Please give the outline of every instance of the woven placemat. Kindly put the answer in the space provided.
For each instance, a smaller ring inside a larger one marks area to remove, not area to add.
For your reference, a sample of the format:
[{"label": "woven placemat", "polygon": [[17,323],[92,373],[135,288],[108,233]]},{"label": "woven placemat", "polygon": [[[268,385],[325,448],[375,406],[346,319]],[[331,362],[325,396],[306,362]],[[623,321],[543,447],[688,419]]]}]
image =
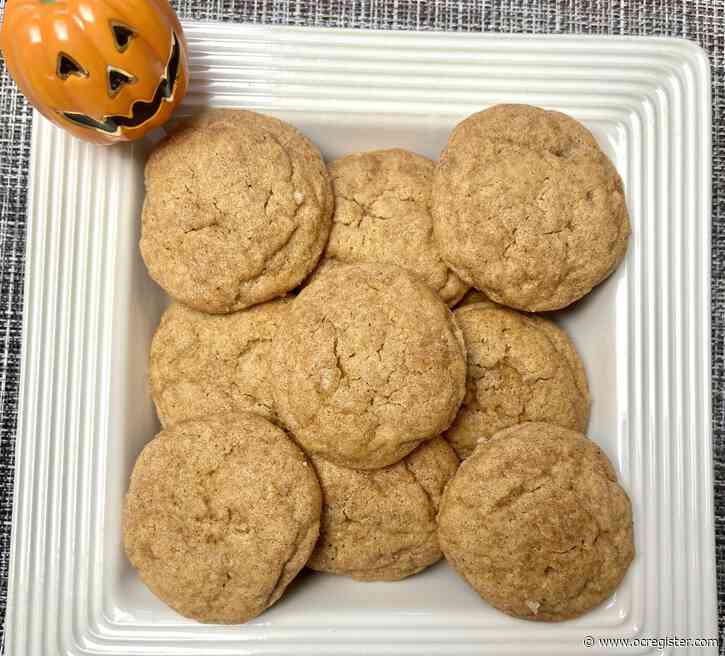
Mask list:
[{"label": "woven placemat", "polygon": [[[725,202],[725,0],[698,1],[694,0],[566,0],[436,1],[391,0],[387,1],[227,0],[171,0],[183,18],[279,24],[398,30],[425,30],[658,35],[686,37],[698,43],[709,53],[713,79],[713,251],[712,255],[713,293],[713,406],[715,493],[720,627],[725,619],[725,422],[723,396],[725,380]],[[0,60],[0,617],[5,617],[10,536],[22,318],[26,199],[31,125],[31,113],[5,70],[4,61]],[[6,2],[0,0],[0,14]]]}]

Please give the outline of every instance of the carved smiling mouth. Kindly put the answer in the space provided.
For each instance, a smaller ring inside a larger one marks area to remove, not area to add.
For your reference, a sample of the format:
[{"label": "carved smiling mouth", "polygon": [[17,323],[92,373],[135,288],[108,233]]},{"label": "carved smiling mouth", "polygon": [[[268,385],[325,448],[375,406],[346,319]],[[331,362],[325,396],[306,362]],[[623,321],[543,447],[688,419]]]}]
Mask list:
[{"label": "carved smiling mouth", "polygon": [[102,122],[83,114],[68,112],[63,112],[64,117],[76,124],[112,134],[118,132],[121,127],[138,127],[153,117],[158,111],[162,102],[172,100],[178,74],[180,59],[180,46],[176,34],[172,32],[172,45],[170,57],[163,75],[152,100],[148,101],[136,100],[131,107],[131,116],[117,115],[107,116]]}]

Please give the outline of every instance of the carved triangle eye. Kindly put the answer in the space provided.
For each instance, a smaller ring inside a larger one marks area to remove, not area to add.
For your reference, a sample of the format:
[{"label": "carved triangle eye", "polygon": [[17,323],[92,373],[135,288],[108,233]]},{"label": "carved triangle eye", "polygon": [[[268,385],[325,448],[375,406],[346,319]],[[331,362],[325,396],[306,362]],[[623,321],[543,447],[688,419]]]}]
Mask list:
[{"label": "carved triangle eye", "polygon": [[60,79],[65,80],[72,75],[80,77],[84,77],[88,75],[87,71],[76,61],[66,53],[60,52],[58,56],[57,67],[57,75]]},{"label": "carved triangle eye", "polygon": [[136,82],[136,77],[120,69],[110,66],[108,68],[108,93],[110,97],[115,97],[124,85]]},{"label": "carved triangle eye", "polygon": [[119,52],[124,52],[128,47],[131,41],[135,36],[135,32],[129,27],[120,23],[111,23],[111,28],[113,33],[114,43]]}]

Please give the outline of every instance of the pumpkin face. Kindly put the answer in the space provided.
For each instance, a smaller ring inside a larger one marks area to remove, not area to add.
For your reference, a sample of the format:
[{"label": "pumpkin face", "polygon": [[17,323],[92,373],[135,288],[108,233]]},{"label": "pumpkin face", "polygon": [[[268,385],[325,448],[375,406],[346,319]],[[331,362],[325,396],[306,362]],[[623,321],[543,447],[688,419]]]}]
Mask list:
[{"label": "pumpkin face", "polygon": [[82,139],[104,144],[138,139],[151,129],[165,123],[186,92],[188,81],[188,63],[185,40],[178,20],[167,0],[8,0],[0,39],[8,69],[31,104],[50,120]]}]

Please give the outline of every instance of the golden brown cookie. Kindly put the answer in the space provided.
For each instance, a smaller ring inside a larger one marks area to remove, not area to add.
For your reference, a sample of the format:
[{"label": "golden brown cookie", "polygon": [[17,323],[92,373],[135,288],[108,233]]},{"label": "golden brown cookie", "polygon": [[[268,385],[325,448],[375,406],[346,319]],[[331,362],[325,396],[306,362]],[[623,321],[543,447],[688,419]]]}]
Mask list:
[{"label": "golden brown cookie", "polygon": [[416,573],[438,561],[442,556],[437,539],[436,515],[443,489],[458,467],[458,460],[449,445],[440,438],[433,438],[394,465],[371,471],[363,471],[340,467],[318,457],[311,457],[318,476],[323,494],[323,509],[319,541],[308,563],[312,569],[350,576],[363,581],[398,580]]},{"label": "golden brown cookie", "polygon": [[632,513],[628,496],[617,482],[615,473],[607,457],[596,444],[579,433],[542,423],[525,423],[506,429],[476,449],[471,457],[464,461],[444,492],[438,517],[440,543],[447,560],[487,602],[504,612],[522,619],[556,621],[577,617],[603,602],[619,585],[634,556]]},{"label": "golden brown cookie", "polygon": [[207,623],[243,623],[258,615],[277,600],[308,559],[318,537],[322,495],[313,469],[295,443],[280,429],[259,416],[244,413],[184,422],[162,432],[144,448],[134,467],[123,513],[124,546],[129,559],[151,591],[180,614]]},{"label": "golden brown cookie", "polygon": [[252,411],[276,422],[269,372],[269,352],[273,336],[285,322],[288,307],[291,299],[284,298],[263,303],[247,309],[226,315],[211,315],[194,310],[178,303],[173,303],[165,312],[151,344],[149,371],[151,394],[162,426],[169,427],[183,420],[228,412]]},{"label": "golden brown cookie", "polygon": [[529,421],[545,422],[584,432],[589,421],[590,399],[586,374],[578,353],[566,333],[550,320],[517,312],[489,302],[461,306],[453,313],[463,332],[467,350],[467,393],[457,417],[444,435],[452,445],[461,459],[467,457],[480,442],[489,439],[497,432],[509,426]]},{"label": "golden brown cookie", "polygon": [[440,434],[453,420],[465,393],[465,351],[462,336],[450,311],[433,290],[408,271],[392,265],[368,264],[336,267],[304,288],[290,305],[287,328],[277,333],[272,349],[273,392],[279,416],[306,450],[342,466],[364,469],[378,468],[395,463],[424,441]]},{"label": "golden brown cookie", "polygon": [[563,114],[524,105],[498,105],[467,118],[454,129],[435,171],[433,193],[434,234],[444,259],[467,282],[486,293],[495,302],[527,311],[562,309],[583,296],[612,273],[625,254],[630,229],[622,182],[614,167],[585,126]]},{"label": "golden brown cookie", "polygon": [[442,260],[432,236],[431,193],[434,163],[426,158],[402,149],[390,149],[348,155],[331,163],[329,167],[335,198],[333,224],[322,262],[333,260],[343,263],[390,263],[410,270],[418,275],[441,296],[446,303],[453,305],[463,294],[468,287]]},{"label": "golden brown cookie", "polygon": [[221,313],[236,311],[279,296],[295,287],[314,269],[329,235],[333,202],[330,184],[320,154],[299,132],[277,120],[249,112],[226,112],[211,112],[177,130],[154,150],[146,165],[146,192],[140,248],[151,276],[172,297],[202,312]]},{"label": "golden brown cookie", "polygon": [[326,213],[332,214],[334,201],[329,173],[318,148],[303,134],[293,126],[276,118],[248,110],[207,108],[182,123],[179,127],[211,128],[229,126],[244,130],[252,126],[270,133],[285,148],[301,159],[306,170],[313,173],[309,175],[309,181],[313,185],[316,199],[320,206],[325,208]]}]

